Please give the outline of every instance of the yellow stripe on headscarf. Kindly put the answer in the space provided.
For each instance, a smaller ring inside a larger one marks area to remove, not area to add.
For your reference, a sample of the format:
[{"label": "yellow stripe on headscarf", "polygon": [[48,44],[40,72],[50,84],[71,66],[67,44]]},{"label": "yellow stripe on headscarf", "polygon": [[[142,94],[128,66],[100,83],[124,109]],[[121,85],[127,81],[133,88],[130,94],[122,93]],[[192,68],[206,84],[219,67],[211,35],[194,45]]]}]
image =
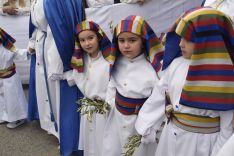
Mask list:
[{"label": "yellow stripe on headscarf", "polygon": [[193,13],[188,14],[186,17],[182,18],[187,21],[192,19],[196,17],[201,14],[201,15],[210,14],[222,16],[225,16],[222,12],[209,8],[201,10],[200,9],[192,12]]},{"label": "yellow stripe on headscarf", "polygon": [[205,54],[200,54],[192,55],[191,59],[193,60],[208,59],[230,59],[230,55],[227,53],[203,53]]},{"label": "yellow stripe on headscarf", "polygon": [[234,93],[234,87],[223,87],[207,86],[186,86],[188,85],[184,86],[184,90],[186,91],[201,92],[207,92],[222,93]]}]

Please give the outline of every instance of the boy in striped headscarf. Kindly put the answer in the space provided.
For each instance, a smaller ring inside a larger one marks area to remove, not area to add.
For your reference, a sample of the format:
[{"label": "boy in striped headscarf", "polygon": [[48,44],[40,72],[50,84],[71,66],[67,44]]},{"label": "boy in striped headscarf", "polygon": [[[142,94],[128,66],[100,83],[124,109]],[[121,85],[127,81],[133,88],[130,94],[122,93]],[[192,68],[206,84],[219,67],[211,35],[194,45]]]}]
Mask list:
[{"label": "boy in striped headscarf", "polygon": [[[99,25],[91,21],[83,21],[77,25],[76,30],[77,31],[76,36],[75,50],[71,61],[72,71],[69,71],[64,74],[68,82],[68,84],[72,85],[73,80],[79,89],[83,94],[85,98],[84,100],[88,98],[94,102],[98,100],[105,100],[106,93],[109,80],[110,67],[111,57],[111,43],[105,34],[99,26]],[[105,114],[94,112],[95,106],[87,106],[87,102],[81,102],[81,109],[80,133],[79,150],[84,150],[84,156],[101,156],[102,143],[103,135],[103,131],[106,120]],[[92,117],[85,111],[89,109],[89,112],[93,112]]]},{"label": "boy in striped headscarf", "polygon": [[[128,138],[133,135],[138,134],[135,128],[135,123],[138,118],[138,115],[144,107],[145,102],[151,94],[155,84],[158,83],[157,73],[160,69],[160,58],[162,55],[164,48],[163,46],[152,29],[142,17],[138,16],[130,16],[125,19],[120,21],[115,28],[112,43],[112,52],[115,59],[116,60],[112,68],[111,75],[106,101],[112,106],[112,110],[109,115],[104,136],[102,156],[119,156],[127,151],[123,147],[128,142]],[[149,156],[153,155],[156,148],[155,139],[155,129],[151,129],[151,131],[148,131],[147,138],[143,137],[141,141],[143,144],[135,151],[134,156]],[[161,113],[162,115],[165,109],[161,106]]]},{"label": "boy in striped headscarf", "polygon": [[[19,75],[16,71],[16,67],[14,63],[15,60],[26,60],[27,58],[27,50],[25,49],[16,49],[14,45],[15,41],[15,39],[14,39],[2,29],[0,27],[0,123],[8,122],[7,127],[10,128],[15,128],[20,125],[24,123],[25,123],[25,119],[27,118],[27,103],[23,90],[21,82]],[[11,97],[14,96],[13,98]]]},{"label": "boy in striped headscarf", "polygon": [[[154,89],[152,99],[150,99],[148,105],[151,111],[144,113],[149,115],[146,124],[157,122],[160,117],[153,112],[154,104],[165,103],[165,91],[170,98],[171,103],[167,105],[166,110],[168,118],[168,123],[163,129],[157,150],[156,156],[209,156],[215,156],[219,150],[233,132],[232,125],[232,120],[234,105],[234,68],[233,63],[234,59],[233,55],[234,49],[234,33],[231,21],[226,15],[212,8],[195,8],[187,12],[179,18],[171,30],[167,35],[163,65],[164,75]],[[143,132],[150,128],[143,127]]]}]

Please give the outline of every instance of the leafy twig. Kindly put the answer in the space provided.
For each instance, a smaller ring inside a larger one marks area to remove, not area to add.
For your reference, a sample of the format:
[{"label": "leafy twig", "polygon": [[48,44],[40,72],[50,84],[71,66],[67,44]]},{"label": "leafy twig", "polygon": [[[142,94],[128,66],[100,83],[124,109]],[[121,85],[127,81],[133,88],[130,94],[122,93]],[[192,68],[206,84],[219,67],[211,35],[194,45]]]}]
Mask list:
[{"label": "leafy twig", "polygon": [[134,152],[136,149],[137,148],[140,146],[141,142],[141,140],[142,136],[140,135],[134,135],[128,138],[128,143],[124,145],[124,148],[128,150],[122,155],[125,156],[131,156],[135,153]]},{"label": "leafy twig", "polygon": [[86,97],[77,101],[80,106],[77,111],[80,112],[81,115],[85,115],[86,113],[88,121],[91,122],[92,122],[92,118],[94,113],[103,114],[105,114],[109,112],[111,107],[110,106],[109,104],[104,101],[100,99],[94,98],[96,99],[90,99]]}]

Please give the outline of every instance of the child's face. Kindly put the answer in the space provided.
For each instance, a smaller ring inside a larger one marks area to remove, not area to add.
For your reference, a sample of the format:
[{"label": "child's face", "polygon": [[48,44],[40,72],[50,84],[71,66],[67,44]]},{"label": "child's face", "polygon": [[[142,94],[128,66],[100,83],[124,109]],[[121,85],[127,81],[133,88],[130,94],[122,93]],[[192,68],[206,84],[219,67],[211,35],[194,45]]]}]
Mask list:
[{"label": "child's face", "polygon": [[191,59],[191,57],[193,53],[195,44],[192,42],[185,40],[187,39],[181,38],[180,44],[179,45],[181,49],[183,57],[187,59]]},{"label": "child's face", "polygon": [[125,32],[121,33],[118,37],[118,45],[119,49],[122,54],[123,55],[128,58],[131,59],[135,58],[136,57],[141,53],[142,53],[142,41],[141,37],[138,36],[138,35],[128,32]]},{"label": "child's face", "polygon": [[85,30],[81,32],[80,32],[78,36],[79,42],[81,46],[81,47],[90,57],[95,58],[97,56],[100,49],[99,48],[99,40],[97,34],[93,31],[89,30]]}]

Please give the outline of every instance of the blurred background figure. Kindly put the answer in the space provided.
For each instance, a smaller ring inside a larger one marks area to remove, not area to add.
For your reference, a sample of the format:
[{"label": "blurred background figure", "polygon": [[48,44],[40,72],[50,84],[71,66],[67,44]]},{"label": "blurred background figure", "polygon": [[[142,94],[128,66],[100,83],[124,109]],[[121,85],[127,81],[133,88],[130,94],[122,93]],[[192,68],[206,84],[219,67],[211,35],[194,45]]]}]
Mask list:
[{"label": "blurred background figure", "polygon": [[30,11],[30,5],[31,1],[29,0],[1,0],[0,3],[0,14],[5,15],[19,15],[28,14]]}]

